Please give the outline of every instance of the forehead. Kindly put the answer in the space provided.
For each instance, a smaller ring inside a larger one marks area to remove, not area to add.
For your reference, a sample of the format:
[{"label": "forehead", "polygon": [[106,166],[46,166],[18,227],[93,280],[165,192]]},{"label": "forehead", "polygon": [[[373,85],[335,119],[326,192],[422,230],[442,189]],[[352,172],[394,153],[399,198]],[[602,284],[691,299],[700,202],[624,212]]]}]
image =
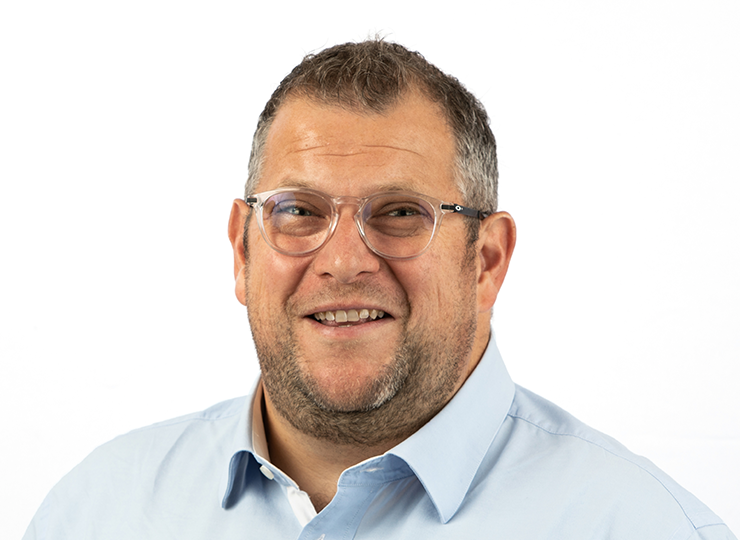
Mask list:
[{"label": "forehead", "polygon": [[410,189],[443,198],[453,196],[456,191],[453,180],[454,175],[455,147],[453,136],[438,106],[418,94],[409,94],[382,114],[357,112],[301,98],[292,98],[282,105],[275,117],[267,137],[259,191],[294,185],[305,185],[335,195],[364,195],[384,189]]}]

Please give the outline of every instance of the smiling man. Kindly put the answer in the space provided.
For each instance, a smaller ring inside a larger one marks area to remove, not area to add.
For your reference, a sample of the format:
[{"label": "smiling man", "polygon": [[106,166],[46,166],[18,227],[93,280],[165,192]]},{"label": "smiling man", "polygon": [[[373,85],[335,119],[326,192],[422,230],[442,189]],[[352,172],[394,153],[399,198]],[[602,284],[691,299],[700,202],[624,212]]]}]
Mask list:
[{"label": "smiling man", "polygon": [[442,201],[461,201],[462,193],[456,181],[456,148],[452,132],[441,108],[418,89],[397,89],[395,100],[374,104],[381,112],[368,112],[349,95],[340,103],[326,103],[316,96],[287,95],[283,97],[265,138],[259,176],[249,183],[247,202],[235,201],[229,231],[236,255],[237,295],[247,307],[262,369],[266,427],[273,462],[307,492],[319,510],[333,498],[340,472],[364,460],[382,454],[413,434],[443,408],[472,372],[488,344],[490,312],[514,246],[514,224],[508,213],[493,214],[481,221],[477,211],[471,216],[443,209]]},{"label": "smiling man", "polygon": [[233,247],[237,299],[246,306],[262,373],[250,394],[201,412],[132,432],[97,449],[49,493],[25,538],[218,538],[383,539],[387,538],[660,539],[734,538],[720,519],[653,465],[539,397],[512,384],[492,337],[489,319],[515,246],[515,225],[510,215],[496,210],[496,147],[483,107],[459,83],[402,46],[379,41],[340,45],[306,58],[278,87],[261,115],[255,135],[245,198],[233,202],[228,234]]}]

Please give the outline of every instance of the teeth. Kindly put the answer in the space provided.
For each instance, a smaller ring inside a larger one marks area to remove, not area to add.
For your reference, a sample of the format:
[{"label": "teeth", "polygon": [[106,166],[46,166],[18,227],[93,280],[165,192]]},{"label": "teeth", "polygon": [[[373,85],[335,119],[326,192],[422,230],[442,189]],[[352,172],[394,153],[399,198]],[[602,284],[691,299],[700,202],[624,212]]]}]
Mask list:
[{"label": "teeth", "polygon": [[317,321],[335,321],[336,323],[355,322],[380,319],[384,317],[385,313],[382,311],[374,309],[370,310],[364,308],[359,310],[352,309],[345,311],[346,310],[327,311],[314,313],[313,316]]}]

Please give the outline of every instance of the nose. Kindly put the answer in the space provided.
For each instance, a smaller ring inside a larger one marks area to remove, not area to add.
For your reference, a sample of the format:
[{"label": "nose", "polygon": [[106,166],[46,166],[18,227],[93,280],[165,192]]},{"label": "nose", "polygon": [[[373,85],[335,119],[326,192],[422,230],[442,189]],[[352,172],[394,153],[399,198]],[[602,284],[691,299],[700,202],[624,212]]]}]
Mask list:
[{"label": "nose", "polygon": [[356,205],[341,205],[339,209],[338,221],[333,235],[321,249],[316,253],[313,264],[315,272],[321,275],[330,275],[341,283],[353,283],[364,276],[380,271],[380,258],[371,251],[363,241],[353,218],[353,212],[357,209]]}]

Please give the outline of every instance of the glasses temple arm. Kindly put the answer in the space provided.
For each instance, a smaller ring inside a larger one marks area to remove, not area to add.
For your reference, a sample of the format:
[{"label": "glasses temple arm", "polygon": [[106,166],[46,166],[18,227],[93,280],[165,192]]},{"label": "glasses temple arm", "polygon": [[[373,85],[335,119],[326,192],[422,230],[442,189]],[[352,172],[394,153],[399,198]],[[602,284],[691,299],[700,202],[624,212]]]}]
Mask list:
[{"label": "glasses temple arm", "polygon": [[467,216],[477,218],[482,220],[489,216],[492,213],[488,212],[484,212],[480,211],[470,208],[455,204],[451,205],[447,204],[442,204],[441,207],[442,210],[446,210],[461,214]]}]

